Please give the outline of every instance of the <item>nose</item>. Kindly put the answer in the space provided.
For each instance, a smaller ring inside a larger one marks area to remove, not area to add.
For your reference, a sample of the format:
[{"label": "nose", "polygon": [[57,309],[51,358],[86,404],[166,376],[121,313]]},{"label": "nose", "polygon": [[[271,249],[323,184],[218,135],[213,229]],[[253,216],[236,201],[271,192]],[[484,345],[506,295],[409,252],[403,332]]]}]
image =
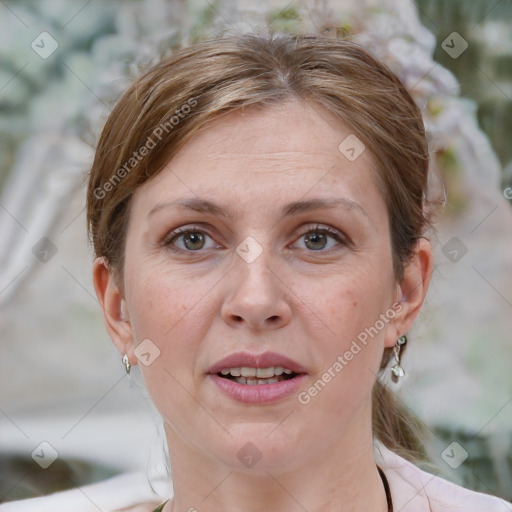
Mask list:
[{"label": "nose", "polygon": [[249,329],[260,330],[271,330],[281,328],[287,325],[291,319],[291,306],[288,299],[291,295],[291,291],[279,274],[271,268],[268,256],[270,249],[266,249],[256,260],[249,263],[239,256],[235,255],[236,259],[227,279],[227,293],[221,309],[221,318],[232,328],[243,328],[245,324]]}]

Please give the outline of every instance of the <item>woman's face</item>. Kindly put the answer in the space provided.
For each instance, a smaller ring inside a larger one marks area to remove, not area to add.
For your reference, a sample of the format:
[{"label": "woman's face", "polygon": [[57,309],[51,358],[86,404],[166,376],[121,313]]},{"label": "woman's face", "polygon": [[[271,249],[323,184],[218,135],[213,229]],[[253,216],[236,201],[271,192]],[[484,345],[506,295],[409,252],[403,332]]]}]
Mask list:
[{"label": "woman's face", "polygon": [[[401,331],[402,290],[394,281],[387,209],[372,168],[376,163],[347,126],[333,119],[327,111],[304,102],[288,102],[263,110],[250,109],[229,114],[209,124],[186,145],[156,177],[137,190],[132,200],[125,255],[123,311],[129,327],[131,348],[126,349],[133,364],[138,362],[152,399],[165,421],[169,443],[244,472],[289,468],[338,449],[345,438],[356,444],[371,437],[371,393],[384,348],[393,345]],[[280,366],[284,369],[259,371],[260,378],[274,374],[266,384],[253,383],[252,378],[234,380],[237,373]],[[216,375],[222,368],[232,369],[233,377]],[[235,353],[235,360],[219,362]]]}]

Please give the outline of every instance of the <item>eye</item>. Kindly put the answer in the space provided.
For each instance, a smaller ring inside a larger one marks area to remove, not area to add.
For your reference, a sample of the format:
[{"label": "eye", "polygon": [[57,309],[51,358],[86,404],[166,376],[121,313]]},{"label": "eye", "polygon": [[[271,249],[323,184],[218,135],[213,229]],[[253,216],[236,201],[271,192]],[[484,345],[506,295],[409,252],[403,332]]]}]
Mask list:
[{"label": "eye", "polygon": [[326,227],[321,227],[317,225],[313,228],[309,227],[308,231],[303,231],[299,239],[304,237],[304,244],[306,249],[316,252],[326,252],[337,244],[332,244],[331,246],[326,248],[329,238],[334,240],[343,246],[348,245],[342,234],[332,228]]},{"label": "eye", "polygon": [[[194,226],[187,226],[189,227],[180,228],[170,233],[169,237],[167,237],[163,244],[173,250],[180,250],[190,252],[196,252],[204,248],[208,249],[218,247],[214,245],[209,247],[205,247],[205,242],[208,237],[213,241],[209,235],[199,228]],[[182,246],[177,245],[175,242],[180,241],[184,242]]]},{"label": "eye", "polygon": [[[213,240],[204,230],[196,226],[187,226],[173,230],[162,244],[173,251],[198,252],[204,249],[211,249],[219,246],[212,244],[209,247],[205,244],[207,239]],[[302,232],[299,239],[304,238],[304,249],[315,252],[326,252],[338,245],[346,246],[348,244],[344,236],[338,231],[328,227],[321,227],[317,224],[314,228],[310,226]],[[338,243],[333,243],[328,247],[330,239]]]}]

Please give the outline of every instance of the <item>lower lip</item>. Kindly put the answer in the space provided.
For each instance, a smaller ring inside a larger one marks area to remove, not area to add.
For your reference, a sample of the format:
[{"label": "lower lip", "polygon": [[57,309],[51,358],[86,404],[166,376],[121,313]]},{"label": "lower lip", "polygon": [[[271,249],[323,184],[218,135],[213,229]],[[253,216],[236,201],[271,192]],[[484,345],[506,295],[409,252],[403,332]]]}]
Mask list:
[{"label": "lower lip", "polygon": [[210,374],[210,376],[215,383],[225,394],[234,399],[243,403],[264,404],[275,402],[280,400],[296,392],[307,374],[301,374],[291,379],[273,383],[252,385],[241,384],[229,379],[220,377],[216,374]]}]

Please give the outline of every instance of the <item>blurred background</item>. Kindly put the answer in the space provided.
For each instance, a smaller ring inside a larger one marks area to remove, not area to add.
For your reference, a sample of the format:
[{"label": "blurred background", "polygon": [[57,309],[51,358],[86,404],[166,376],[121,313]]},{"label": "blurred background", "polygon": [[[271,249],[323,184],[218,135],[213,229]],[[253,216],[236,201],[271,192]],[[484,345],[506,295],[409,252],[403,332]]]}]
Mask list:
[{"label": "blurred background", "polygon": [[258,30],[321,32],[354,38],[387,63],[402,79],[423,111],[435,165],[447,191],[447,202],[435,241],[436,267],[426,304],[410,338],[410,347],[403,361],[407,376],[400,385],[390,384],[405,405],[420,417],[428,432],[427,449],[441,476],[466,487],[512,499],[512,51],[512,0],[364,0],[300,1],[166,0],[101,1],[97,0],[1,0],[0,13],[0,503],[83,485],[126,471],[162,472],[164,447],[161,423],[143,388],[137,366],[129,379],[105,330],[91,280],[92,254],[86,239],[84,183],[99,132],[113,104],[137,73],[167,51],[222,32]]}]

